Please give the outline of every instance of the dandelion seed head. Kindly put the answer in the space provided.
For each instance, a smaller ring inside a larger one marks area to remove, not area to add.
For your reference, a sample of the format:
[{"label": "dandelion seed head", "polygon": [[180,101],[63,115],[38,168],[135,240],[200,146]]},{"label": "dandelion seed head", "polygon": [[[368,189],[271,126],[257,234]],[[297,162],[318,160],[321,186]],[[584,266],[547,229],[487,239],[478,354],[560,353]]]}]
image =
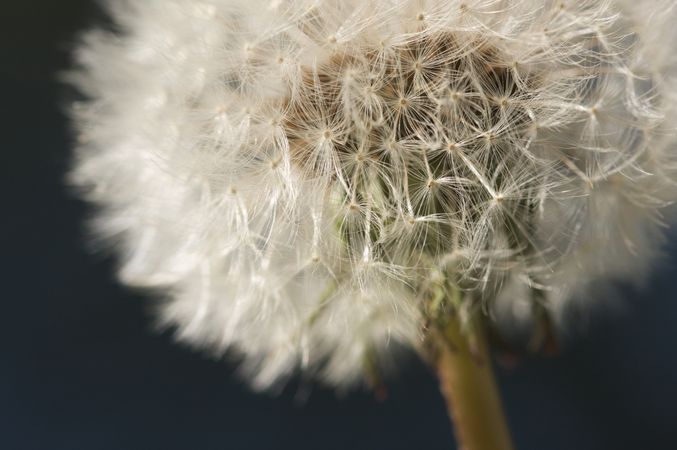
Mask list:
[{"label": "dandelion seed head", "polygon": [[363,369],[386,364],[392,348],[419,346],[430,314],[430,300],[446,283],[464,291],[463,304],[454,306],[462,315],[485,314],[528,318],[535,303],[557,316],[596,284],[641,276],[659,251],[666,208],[675,198],[676,58],[668,43],[677,37],[669,22],[677,13],[673,0],[647,9],[627,0],[566,2],[521,0],[422,1],[406,0],[274,0],[152,0],[109,2],[118,32],[95,30],[86,34],[76,52],[79,67],[71,78],[87,99],[72,111],[81,137],[71,179],[100,210],[94,222],[97,234],[115,243],[120,255],[120,277],[125,283],[160,290],[165,296],[160,320],[176,328],[177,338],[219,352],[236,351],[256,387],[266,388],[302,369],[340,387],[360,379]]}]

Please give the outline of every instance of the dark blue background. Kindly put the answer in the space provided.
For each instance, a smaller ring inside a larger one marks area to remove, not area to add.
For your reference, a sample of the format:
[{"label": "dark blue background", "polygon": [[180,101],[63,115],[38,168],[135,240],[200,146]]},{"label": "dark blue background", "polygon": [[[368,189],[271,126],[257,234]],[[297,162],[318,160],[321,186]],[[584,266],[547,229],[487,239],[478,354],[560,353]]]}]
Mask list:
[{"label": "dark blue background", "polygon": [[[115,284],[111,260],[89,255],[82,240],[82,223],[87,208],[65,192],[63,180],[71,143],[67,121],[59,109],[65,95],[56,80],[56,72],[68,66],[67,50],[76,32],[98,16],[90,0],[24,0],[0,5],[0,121],[1,195],[0,362],[0,448],[9,449],[445,449],[453,448],[451,430],[433,376],[413,359],[399,378],[389,384],[389,398],[381,403],[364,391],[338,398],[333,392],[315,386],[306,400],[297,400],[306,389],[295,383],[279,397],[251,393],[234,375],[232,364],[209,359],[172,343],[170,335],[152,332],[148,300]],[[533,358],[512,370],[500,370],[500,383],[518,449],[555,450],[586,449],[677,449],[677,328],[674,257],[663,270],[657,272],[643,293],[626,293],[621,311],[592,318],[589,327],[556,358]],[[676,238],[668,251],[677,256]]]}]

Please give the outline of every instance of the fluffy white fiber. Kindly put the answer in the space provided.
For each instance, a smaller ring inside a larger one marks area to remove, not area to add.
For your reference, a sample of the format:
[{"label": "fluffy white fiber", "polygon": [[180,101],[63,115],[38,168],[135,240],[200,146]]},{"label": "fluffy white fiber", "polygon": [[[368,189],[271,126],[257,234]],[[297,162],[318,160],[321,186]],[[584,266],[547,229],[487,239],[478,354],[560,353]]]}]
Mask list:
[{"label": "fluffy white fiber", "polygon": [[464,290],[463,302],[454,306],[464,314],[524,315],[542,306],[556,319],[574,297],[593,303],[588,287],[603,280],[638,279],[646,270],[662,239],[661,210],[676,198],[677,149],[675,145],[677,8],[674,1],[412,0],[127,0],[109,2],[115,31],[91,30],[78,48],[74,83],[88,99],[73,107],[80,138],[72,180],[99,209],[95,223],[97,234],[115,242],[120,256],[120,276],[126,284],[156,288],[165,295],[161,320],[176,327],[179,339],[220,352],[231,349],[239,353],[255,387],[266,387],[302,368],[331,384],[346,385],[358,379],[364,367],[382,363],[395,343],[417,347],[425,334],[426,306],[437,285],[452,285]]}]

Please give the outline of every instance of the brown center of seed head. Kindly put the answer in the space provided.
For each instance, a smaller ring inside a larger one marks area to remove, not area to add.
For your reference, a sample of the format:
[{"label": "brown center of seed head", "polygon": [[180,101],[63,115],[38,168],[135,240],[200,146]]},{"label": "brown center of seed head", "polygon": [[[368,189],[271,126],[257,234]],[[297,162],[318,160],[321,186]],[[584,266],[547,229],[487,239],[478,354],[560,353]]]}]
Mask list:
[{"label": "brown center of seed head", "polygon": [[[301,86],[294,100],[288,101],[284,126],[287,134],[294,164],[309,170],[311,177],[316,168],[311,167],[323,156],[320,152],[332,152],[341,158],[361,152],[370,155],[373,161],[388,162],[387,142],[406,142],[412,157],[421,156],[416,144],[422,149],[431,144],[447,149],[462,141],[478,141],[490,136],[493,143],[498,139],[494,129],[512,119],[512,133],[524,133],[527,126],[526,113],[517,100],[528,95],[515,78],[515,65],[491,45],[458,39],[453,32],[441,32],[419,37],[399,46],[385,49],[361,50],[360,54],[346,49],[337,51],[327,62],[303,71]],[[448,169],[442,160],[435,160],[436,151],[426,156],[435,176],[444,176]],[[321,140],[331,140],[331,148],[318,149]]]},{"label": "brown center of seed head", "polygon": [[[287,101],[283,123],[289,142],[292,164],[309,178],[340,179],[346,204],[368,205],[372,221],[380,220],[370,232],[382,231],[399,219],[392,217],[395,210],[414,217],[441,214],[448,219],[464,214],[467,221],[479,211],[468,202],[491,202],[491,194],[477,177],[478,169],[489,179],[499,170],[508,153],[515,153],[513,142],[528,133],[529,121],[523,102],[529,95],[525,87],[535,83],[525,73],[518,74],[513,58],[505,57],[496,47],[469,37],[447,32],[420,35],[403,44],[387,48],[360,49],[340,48],[325,62],[303,70],[301,82],[292,99]],[[448,250],[454,231],[449,221],[426,225],[434,230],[425,233],[423,246],[433,254]]]}]

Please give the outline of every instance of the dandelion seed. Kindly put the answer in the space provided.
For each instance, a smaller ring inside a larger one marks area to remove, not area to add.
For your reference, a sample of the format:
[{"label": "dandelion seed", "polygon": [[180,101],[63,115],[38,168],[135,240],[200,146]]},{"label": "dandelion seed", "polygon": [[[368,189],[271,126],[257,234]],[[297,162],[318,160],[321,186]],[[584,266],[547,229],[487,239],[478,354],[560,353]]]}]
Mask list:
[{"label": "dandelion seed", "polygon": [[[166,295],[160,318],[177,329],[178,337],[201,347],[238,350],[257,387],[267,387],[302,369],[333,385],[349,385],[385,362],[397,344],[418,348],[427,323],[445,315],[471,318],[479,315],[533,317],[524,311],[542,308],[559,324],[567,307],[595,284],[642,276],[660,248],[664,208],[676,199],[677,58],[668,43],[677,42],[674,2],[589,1],[483,0],[467,1],[311,0],[147,0],[109,4],[119,32],[90,31],[76,51],[78,66],[72,80],[88,99],[72,108],[80,138],[71,179],[100,210],[95,223],[97,235],[117,242],[124,283],[154,287]],[[432,302],[441,287],[465,293],[452,303]]]}]

